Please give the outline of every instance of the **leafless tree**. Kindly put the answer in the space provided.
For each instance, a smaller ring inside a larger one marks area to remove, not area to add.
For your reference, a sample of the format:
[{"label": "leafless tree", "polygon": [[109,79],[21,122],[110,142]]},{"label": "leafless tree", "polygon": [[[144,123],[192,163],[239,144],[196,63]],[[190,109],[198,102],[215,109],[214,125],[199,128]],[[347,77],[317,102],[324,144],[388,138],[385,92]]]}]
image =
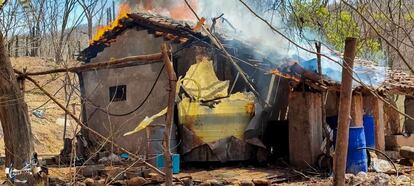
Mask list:
[{"label": "leafless tree", "polygon": [[88,32],[87,32],[89,40],[91,40],[93,35],[93,30],[94,24],[93,26],[94,17],[103,12],[105,5],[106,7],[107,1],[108,0],[77,0],[80,5],[83,9],[85,15],[86,21],[87,19]]},{"label": "leafless tree", "polygon": [[21,21],[22,15],[22,10],[23,9],[19,8],[19,3],[14,1],[9,1],[3,8],[1,12],[0,10],[0,29],[3,34],[6,41],[6,46],[8,49],[10,53],[11,51],[11,47],[14,41],[16,33],[17,34],[18,34],[22,26],[23,25]]},{"label": "leafless tree", "polygon": [[414,52],[414,24],[413,26],[414,15],[411,10],[414,8],[414,2],[410,1],[396,0],[376,0],[372,1],[368,0],[361,0],[357,2],[352,2],[348,0],[340,0],[344,5],[344,7],[350,10],[358,21],[361,28],[364,28],[365,35],[378,38],[382,44],[382,49],[386,51],[389,57],[389,66],[395,69],[408,70],[413,71],[413,63],[409,60],[413,57],[412,53]]},{"label": "leafless tree", "polygon": [[[33,56],[39,56],[40,54],[40,45],[41,47],[43,37],[42,36],[45,32],[45,26],[44,21],[46,17],[45,16],[45,6],[46,0],[32,0],[30,1],[26,1],[26,4],[21,5],[24,7],[25,11],[22,13],[24,16],[25,31],[28,36],[29,38],[31,38],[26,40],[26,45],[30,45],[31,50],[30,51],[30,55]],[[29,46],[25,47],[29,48]]]},{"label": "leafless tree", "polygon": [[47,18],[48,16],[47,23],[48,33],[50,36],[53,48],[53,56],[56,63],[61,63],[63,60],[63,54],[66,46],[69,40],[71,35],[73,32],[81,22],[84,13],[79,14],[76,12],[74,12],[76,6],[78,5],[77,0],[63,0],[65,1],[57,0],[49,0],[46,2],[47,12]]}]

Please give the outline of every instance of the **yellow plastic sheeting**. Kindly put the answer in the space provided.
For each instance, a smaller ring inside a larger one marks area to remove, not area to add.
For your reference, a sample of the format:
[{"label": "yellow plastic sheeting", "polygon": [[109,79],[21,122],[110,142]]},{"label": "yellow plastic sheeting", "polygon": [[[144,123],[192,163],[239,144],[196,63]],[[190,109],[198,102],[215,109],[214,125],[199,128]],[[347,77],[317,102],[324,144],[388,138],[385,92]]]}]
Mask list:
[{"label": "yellow plastic sheeting", "polygon": [[249,123],[254,111],[254,95],[250,93],[238,93],[230,95],[228,98],[220,99],[220,103],[209,105],[203,105],[199,102],[190,102],[190,99],[185,97],[178,105],[179,123],[184,125],[192,131],[202,142],[207,143],[213,142],[225,138],[233,136],[241,140],[243,140],[245,129]]},{"label": "yellow plastic sheeting", "polygon": [[[212,62],[207,59],[209,58],[201,58],[198,62],[190,67],[183,79],[183,87],[186,92],[192,96],[197,98],[197,99],[202,101],[209,100],[226,97],[228,96],[229,81],[220,81],[216,76]],[[197,97],[200,96],[200,98]],[[190,80],[187,79],[192,79]]]},{"label": "yellow plastic sheeting", "polygon": [[143,121],[141,121],[135,129],[131,131],[124,134],[124,136],[126,136],[131,135],[140,131],[144,129],[148,126],[156,119],[166,114],[167,112],[168,107],[167,107],[158,113],[150,117],[146,116]]}]

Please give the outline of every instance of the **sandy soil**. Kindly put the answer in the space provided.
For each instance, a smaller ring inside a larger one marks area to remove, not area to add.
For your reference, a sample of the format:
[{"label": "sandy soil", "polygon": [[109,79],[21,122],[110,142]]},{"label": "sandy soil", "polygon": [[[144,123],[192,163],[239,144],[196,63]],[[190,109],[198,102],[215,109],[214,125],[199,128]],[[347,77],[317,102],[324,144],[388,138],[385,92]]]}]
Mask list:
[{"label": "sandy soil", "polygon": [[[195,169],[185,170],[177,176],[182,177],[191,176],[195,180],[201,182],[205,182],[210,180],[214,180],[221,181],[227,183],[236,183],[239,181],[250,181],[254,179],[267,179],[275,181],[279,178],[284,178],[288,175],[292,175],[292,169],[285,168],[269,167],[265,168],[245,167],[225,167],[223,168],[218,168],[209,170],[203,169]],[[312,177],[305,178],[301,176],[296,176],[295,178],[278,183],[274,185],[330,185],[331,182],[329,178],[325,178],[323,179],[316,176]]]}]

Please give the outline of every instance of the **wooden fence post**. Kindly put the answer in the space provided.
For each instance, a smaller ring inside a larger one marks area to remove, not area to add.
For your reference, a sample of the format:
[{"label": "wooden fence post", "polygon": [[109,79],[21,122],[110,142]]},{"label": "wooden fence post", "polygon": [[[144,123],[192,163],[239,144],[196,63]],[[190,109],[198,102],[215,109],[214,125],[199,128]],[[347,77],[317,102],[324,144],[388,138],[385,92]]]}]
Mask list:
[{"label": "wooden fence post", "polygon": [[345,186],[345,179],[346,161],[348,149],[349,128],[350,122],[350,116],[352,96],[352,72],[354,60],[356,54],[356,50],[357,38],[346,38],[345,42],[344,63],[342,73],[342,77],[339,108],[338,123],[336,146],[334,160],[334,185],[339,186]]},{"label": "wooden fence post", "polygon": [[162,47],[163,61],[164,61],[169,80],[169,95],[167,112],[166,119],[166,126],[164,132],[164,153],[165,169],[164,171],[166,176],[165,179],[165,185],[170,186],[168,185],[172,185],[173,176],[172,173],[172,162],[170,148],[170,144],[171,130],[173,122],[174,110],[176,91],[177,78],[173,66],[173,64],[170,59],[170,52],[169,54],[170,48],[166,45],[168,44],[163,44]]}]

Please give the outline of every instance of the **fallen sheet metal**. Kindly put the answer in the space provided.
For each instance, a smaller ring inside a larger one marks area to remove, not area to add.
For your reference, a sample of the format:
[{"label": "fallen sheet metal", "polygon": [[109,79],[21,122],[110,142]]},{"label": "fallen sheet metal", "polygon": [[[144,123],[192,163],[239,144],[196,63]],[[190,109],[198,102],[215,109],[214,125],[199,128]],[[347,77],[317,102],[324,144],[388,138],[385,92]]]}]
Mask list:
[{"label": "fallen sheet metal", "polygon": [[216,75],[211,61],[206,58],[204,58],[196,64],[192,65],[184,78],[182,87],[191,97],[183,95],[181,100],[178,104],[178,114],[182,139],[181,150],[185,160],[192,161],[237,161],[250,159],[250,149],[244,138],[245,131],[249,124],[255,112],[255,98],[253,94],[247,92],[228,95],[229,81],[219,81]]},{"label": "fallen sheet metal", "polygon": [[229,81],[220,81],[216,76],[212,62],[207,59],[209,58],[201,58],[198,62],[190,67],[183,79],[183,83],[182,88],[190,95],[201,101],[213,100],[214,99],[228,97]]},{"label": "fallen sheet metal", "polygon": [[185,97],[178,105],[179,119],[180,123],[183,124],[197,135],[203,143],[208,143],[213,142],[225,138],[233,136],[241,140],[243,140],[245,130],[250,121],[254,112],[254,95],[250,93],[236,93],[227,98],[220,99],[219,103],[204,104],[200,102],[192,102],[189,98]]}]

